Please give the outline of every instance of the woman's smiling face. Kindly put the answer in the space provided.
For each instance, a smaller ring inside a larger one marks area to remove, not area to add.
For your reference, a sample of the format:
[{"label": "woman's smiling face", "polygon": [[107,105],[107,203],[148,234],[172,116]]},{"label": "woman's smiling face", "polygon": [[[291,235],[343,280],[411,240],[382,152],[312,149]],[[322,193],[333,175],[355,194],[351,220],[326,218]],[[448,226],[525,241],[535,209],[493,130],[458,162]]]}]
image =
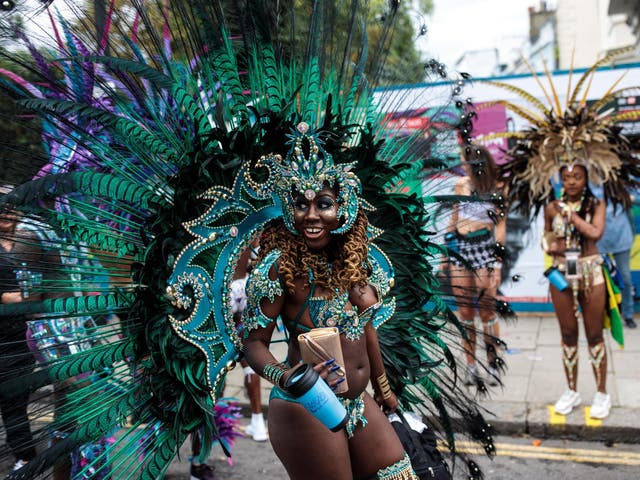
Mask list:
[{"label": "woman's smiling face", "polygon": [[319,250],[324,248],[331,242],[331,232],[339,227],[340,223],[338,217],[338,205],[335,192],[330,187],[326,187],[316,194],[314,198],[310,199],[301,194],[295,201],[294,210],[294,225],[296,229],[303,237],[307,245],[314,250]]}]

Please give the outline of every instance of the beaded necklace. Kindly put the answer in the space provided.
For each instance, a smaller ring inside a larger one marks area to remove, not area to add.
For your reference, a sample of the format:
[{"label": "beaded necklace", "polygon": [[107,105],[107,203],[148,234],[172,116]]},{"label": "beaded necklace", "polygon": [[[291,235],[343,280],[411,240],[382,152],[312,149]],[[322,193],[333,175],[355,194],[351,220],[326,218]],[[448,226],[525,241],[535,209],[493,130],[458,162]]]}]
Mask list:
[{"label": "beaded necklace", "polygon": [[[581,250],[581,234],[569,220],[569,217],[563,216],[565,236],[565,244],[567,250]],[[567,199],[566,193],[562,192],[562,200],[573,213],[571,214],[578,214],[582,206],[585,199],[585,192],[584,189],[578,202],[572,202]],[[590,220],[590,215],[587,214],[585,219],[588,223]]]},{"label": "beaded necklace", "polygon": [[[581,264],[577,276],[571,279],[570,283],[572,288],[574,313],[579,319],[582,313],[578,307],[578,299],[580,283],[580,279],[582,279],[585,292],[589,291],[592,272],[585,268],[586,264]],[[582,235],[573,224],[569,222],[569,217],[562,214],[562,219],[564,223],[565,235],[565,250],[581,251],[581,245]],[[562,200],[572,212],[572,214],[578,214],[582,207],[585,200],[585,191],[584,189],[578,202],[570,202],[563,191],[562,196]],[[584,220],[590,224],[591,218],[591,213],[585,212]]]}]

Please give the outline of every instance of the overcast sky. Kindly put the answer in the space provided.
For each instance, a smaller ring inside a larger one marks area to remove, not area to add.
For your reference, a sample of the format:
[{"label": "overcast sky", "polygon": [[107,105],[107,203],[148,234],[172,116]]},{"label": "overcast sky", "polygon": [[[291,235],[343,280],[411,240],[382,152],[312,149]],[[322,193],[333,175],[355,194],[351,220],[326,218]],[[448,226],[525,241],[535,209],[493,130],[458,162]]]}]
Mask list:
[{"label": "overcast sky", "polygon": [[539,5],[539,0],[434,0],[434,9],[431,15],[425,18],[428,30],[425,38],[421,39],[419,44],[421,49],[451,68],[464,52],[474,50],[499,48],[501,63],[512,58],[517,50],[527,38],[529,29],[528,6]]}]

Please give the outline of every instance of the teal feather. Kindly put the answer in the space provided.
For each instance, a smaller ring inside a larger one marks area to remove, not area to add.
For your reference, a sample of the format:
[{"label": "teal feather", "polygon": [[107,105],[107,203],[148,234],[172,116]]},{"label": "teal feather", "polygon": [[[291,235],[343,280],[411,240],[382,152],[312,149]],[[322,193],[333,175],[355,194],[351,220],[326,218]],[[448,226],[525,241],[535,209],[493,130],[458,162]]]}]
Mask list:
[{"label": "teal feather", "polygon": [[37,473],[47,469],[54,465],[67,450],[90,442],[110,432],[114,425],[123,424],[135,405],[139,400],[133,397],[135,395],[129,395],[129,397],[104,409],[89,422],[79,424],[77,429],[72,432],[65,438],[52,446],[46,451],[46,455],[42,455],[29,463],[19,470],[10,474],[8,478],[12,480],[28,480],[36,477]]},{"label": "teal feather", "polygon": [[149,155],[150,153],[164,157],[167,161],[176,160],[177,154],[166,141],[166,137],[162,137],[152,130],[143,127],[138,120],[120,117],[108,112],[74,102],[63,100],[26,100],[21,103],[27,108],[56,116],[62,119],[72,116],[76,116],[97,121],[107,127],[112,127],[114,135],[120,140],[131,146],[133,150],[138,152],[142,155]]},{"label": "teal feather", "polygon": [[29,192],[34,195],[39,191],[45,191],[52,195],[64,195],[74,192],[79,192],[89,196],[102,197],[137,205],[142,209],[146,209],[165,204],[163,198],[155,192],[149,190],[146,185],[133,183],[124,178],[113,175],[88,171],[86,172],[74,172],[66,174],[51,175],[34,180],[15,188],[6,198],[9,203],[18,203],[33,202],[35,196],[29,196]]},{"label": "teal feather", "polygon": [[154,480],[159,478],[163,478],[166,471],[176,455],[180,447],[186,438],[186,433],[176,435],[163,435],[155,441],[157,446],[154,450],[153,456],[147,464],[140,477],[143,480]]},{"label": "teal feather", "polygon": [[123,341],[116,343],[97,346],[90,351],[82,352],[65,357],[64,361],[59,360],[32,374],[26,379],[18,377],[7,380],[1,383],[0,398],[12,398],[27,391],[33,391],[46,385],[70,379],[81,374],[110,367],[114,364],[125,360],[136,353],[133,341]]},{"label": "teal feather", "polygon": [[211,125],[206,116],[206,114],[198,104],[194,100],[192,96],[181,86],[175,86],[172,90],[171,96],[176,103],[176,107],[183,113],[187,113],[196,125],[196,132],[203,137],[211,133]]},{"label": "teal feather", "polygon": [[[263,80],[265,87],[264,92],[268,98],[267,108],[276,111],[281,108],[283,99],[281,95],[283,91],[283,80],[281,77],[282,68],[278,68],[278,66],[275,54],[271,45],[266,45],[259,49],[261,55],[258,59],[254,54],[255,62],[254,71],[260,71],[263,75]],[[258,69],[258,61],[263,67]]]},{"label": "teal feather", "polygon": [[314,124],[319,122],[318,114],[319,116],[318,106],[323,104],[322,96],[325,94],[321,84],[320,71],[317,58],[312,58],[304,73],[304,82],[302,86],[301,94],[303,105],[301,113],[304,120]]},{"label": "teal feather", "polygon": [[[243,94],[243,89],[238,72],[238,68],[229,36],[224,34],[224,48],[217,51],[213,59],[216,66],[215,72],[219,77],[221,84],[221,91],[230,96],[230,113],[227,119],[232,125],[240,123],[247,118],[246,100]],[[223,100],[225,105],[227,102]]]},{"label": "teal feather", "polygon": [[73,297],[49,299],[38,301],[22,302],[10,304],[4,304],[0,305],[0,315],[4,316],[17,315],[32,315],[37,313],[75,315],[93,313],[103,313],[110,310],[122,308],[132,303],[133,295],[130,293],[120,292],[120,293],[101,295],[94,295],[83,297]]},{"label": "teal feather", "polygon": [[[82,67],[79,63],[71,61],[72,62],[61,61],[61,68],[65,71],[66,75],[71,81],[71,86],[78,98],[82,98],[83,74]],[[70,54],[73,57],[77,57],[79,54],[78,50],[68,24],[60,15],[57,16],[67,41],[66,44]]]}]

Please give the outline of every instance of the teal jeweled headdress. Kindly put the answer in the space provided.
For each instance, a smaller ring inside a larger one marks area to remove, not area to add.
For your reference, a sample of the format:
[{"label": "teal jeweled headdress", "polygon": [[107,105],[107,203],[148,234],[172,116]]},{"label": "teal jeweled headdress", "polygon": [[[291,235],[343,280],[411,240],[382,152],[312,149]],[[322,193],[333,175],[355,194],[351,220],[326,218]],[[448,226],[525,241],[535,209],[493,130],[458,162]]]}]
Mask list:
[{"label": "teal jeweled headdress", "polygon": [[352,171],[354,163],[335,164],[332,156],[322,148],[322,142],[317,132],[311,132],[307,122],[300,122],[289,136],[291,147],[285,158],[278,154],[269,154],[260,158],[256,166],[269,168],[269,180],[263,187],[279,198],[282,204],[284,224],[292,233],[299,234],[293,224],[294,205],[297,198],[301,194],[311,201],[324,187],[336,188],[337,200],[339,205],[338,216],[342,221],[340,226],[331,233],[338,234],[349,231],[353,225],[361,203],[360,195],[362,191],[360,181]]}]

